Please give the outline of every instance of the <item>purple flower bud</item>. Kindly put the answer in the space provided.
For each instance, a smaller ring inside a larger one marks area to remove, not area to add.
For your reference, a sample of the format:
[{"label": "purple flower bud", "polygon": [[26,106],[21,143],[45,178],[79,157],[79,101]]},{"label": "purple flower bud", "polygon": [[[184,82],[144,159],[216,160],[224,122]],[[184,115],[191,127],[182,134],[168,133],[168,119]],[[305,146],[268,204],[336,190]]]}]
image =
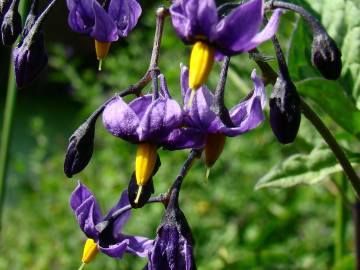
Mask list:
[{"label": "purple flower bud", "polygon": [[335,42],[325,31],[315,33],[312,44],[312,51],[311,60],[314,66],[319,70],[323,77],[329,80],[336,80],[340,77],[342,66],[341,56],[341,52],[338,48]]},{"label": "purple flower bud", "polygon": [[33,0],[32,4],[31,5],[30,10],[26,18],[22,33],[22,37],[25,37],[29,32],[32,27],[35,23],[38,16],[37,17],[38,0]]},{"label": "purple flower bud", "polygon": [[72,135],[69,140],[69,143],[65,158],[64,165],[64,171],[67,177],[71,178],[75,174],[83,170],[87,165],[91,159],[93,153],[94,139],[95,128],[96,118],[91,118],[81,125]]},{"label": "purple flower bud", "polygon": [[11,3],[11,1],[9,0],[0,0],[0,25],[2,22],[3,16],[4,16],[8,9]]},{"label": "purple flower bud", "polygon": [[[16,81],[18,87],[21,88],[25,86],[31,82],[41,71],[46,65],[48,59],[45,48],[44,41],[43,33],[41,28],[42,24],[48,13],[54,5],[56,0],[49,3],[45,10],[39,15],[35,22],[31,21],[34,19],[32,17],[28,17],[26,21],[22,40],[13,51]],[[37,4],[35,3],[31,8]],[[29,16],[33,16],[31,13]]]},{"label": "purple flower bud", "polygon": [[148,270],[172,270],[176,269],[189,270],[195,270],[196,266],[193,254],[193,250],[194,240],[193,241],[191,230],[185,217],[178,204],[178,197],[177,190],[173,188],[170,199],[161,223],[157,231],[157,236],[154,242],[154,247],[149,253]]},{"label": "purple flower bud", "polygon": [[301,119],[300,102],[300,98],[293,83],[291,81],[287,81],[280,77],[278,77],[271,95],[270,102],[270,122],[272,130],[275,135],[280,143],[285,144],[291,143],[295,140],[300,124]]},{"label": "purple flower bud", "polygon": [[7,46],[10,46],[15,42],[21,31],[21,17],[18,11],[18,0],[13,0],[9,8],[5,14],[2,21],[1,28],[1,35],[2,43]]}]

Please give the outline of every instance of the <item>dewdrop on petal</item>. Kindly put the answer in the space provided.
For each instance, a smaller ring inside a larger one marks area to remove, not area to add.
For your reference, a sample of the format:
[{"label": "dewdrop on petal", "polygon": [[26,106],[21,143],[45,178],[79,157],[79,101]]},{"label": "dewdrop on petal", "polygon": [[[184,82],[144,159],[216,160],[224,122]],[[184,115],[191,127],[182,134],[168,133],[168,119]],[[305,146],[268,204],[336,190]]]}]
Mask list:
[{"label": "dewdrop on petal", "polygon": [[210,169],[215,163],[217,159],[218,159],[222,152],[226,141],[226,137],[224,134],[220,133],[209,133],[207,136],[205,146],[205,162],[207,169],[205,177],[205,181],[207,182],[210,173]]},{"label": "dewdrop on petal", "polygon": [[214,62],[215,48],[203,41],[197,41],[193,46],[190,58],[189,77],[189,88],[192,89],[188,104],[188,107],[191,106],[195,91],[206,81],[211,70]]},{"label": "dewdrop on petal", "polygon": [[83,269],[85,265],[92,261],[98,253],[98,250],[97,245],[94,241],[93,239],[88,238],[85,243],[83,251],[82,262],[81,266],[80,266],[79,270]]},{"label": "dewdrop on petal", "polygon": [[141,191],[142,193],[142,188],[149,180],[154,170],[157,158],[157,145],[149,143],[142,143],[138,145],[135,164],[135,168],[136,182],[139,187],[136,198],[134,202],[137,204],[140,197]]},{"label": "dewdrop on petal", "polygon": [[99,62],[98,70],[101,71],[102,69],[102,62],[103,60],[107,55],[109,51],[111,44],[111,42],[103,42],[96,40],[95,41],[95,47],[97,59]]}]

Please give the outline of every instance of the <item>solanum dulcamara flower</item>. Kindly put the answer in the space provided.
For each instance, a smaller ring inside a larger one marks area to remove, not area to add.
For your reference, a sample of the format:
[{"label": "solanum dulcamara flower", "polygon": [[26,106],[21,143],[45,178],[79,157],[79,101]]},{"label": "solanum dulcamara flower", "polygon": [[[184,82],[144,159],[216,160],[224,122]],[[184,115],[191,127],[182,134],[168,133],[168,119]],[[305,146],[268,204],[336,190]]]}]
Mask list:
[{"label": "solanum dulcamara flower", "polygon": [[[254,86],[254,90],[247,98],[236,105],[228,112],[233,126],[229,127],[225,125],[217,114],[211,110],[214,103],[214,94],[203,84],[196,92],[191,106],[186,109],[185,123],[189,126],[199,128],[206,134],[205,153],[205,162],[208,169],[212,166],[220,155],[223,149],[227,137],[234,137],[249,131],[257,127],[264,119],[263,109],[266,103],[266,94],[263,82],[256,76],[256,72],[254,69],[251,75]],[[181,67],[181,86],[184,103],[185,105],[190,98],[192,90],[188,87],[189,71],[187,67],[183,65]]]},{"label": "solanum dulcamara flower", "polygon": [[[271,38],[275,33],[279,24],[280,11],[276,10],[265,27],[259,32],[261,26],[263,21],[264,11],[264,0],[252,0],[240,5],[223,18],[219,18],[217,8],[214,0],[176,0],[170,9],[171,17],[173,26],[180,37],[186,44],[193,44],[190,60],[190,64],[189,87],[193,90],[198,89],[206,80],[211,70],[214,60],[214,54],[230,56],[249,51],[253,49],[263,42]],[[192,97],[189,102],[191,104]]]},{"label": "solanum dulcamara flower", "polygon": [[125,212],[107,226],[101,234],[95,226],[106,220],[116,211],[129,204],[127,190],[123,192],[118,202],[109,212],[106,217],[102,216],[98,202],[90,190],[83,184],[79,182],[78,185],[71,195],[70,201],[70,205],[76,217],[78,223],[81,229],[88,238],[84,246],[83,256],[82,260],[83,264],[89,263],[97,254],[100,251],[112,257],[121,258],[125,252],[142,257],[146,257],[153,245],[153,241],[143,237],[125,235],[121,233],[123,227],[131,216],[130,210]]},{"label": "solanum dulcamara flower", "polygon": [[141,14],[142,10],[140,4],[135,0],[105,0],[102,6],[97,0],[66,0],[69,11],[68,22],[72,30],[76,32],[90,35],[95,41],[95,47],[98,61],[100,61],[99,66],[99,70],[101,70],[101,61],[105,58],[108,53],[111,43],[118,40],[120,38],[127,37],[136,25]]},{"label": "solanum dulcamara flower", "polygon": [[179,104],[171,98],[164,75],[159,75],[160,89],[159,97],[155,100],[154,95],[145,95],[135,99],[128,104],[120,97],[117,97],[106,106],[103,113],[103,122],[106,129],[115,136],[119,137],[132,143],[138,144],[136,157],[135,168],[136,180],[139,187],[138,195],[135,201],[136,203],[140,195],[143,186],[147,183],[151,176],[155,167],[157,156],[157,149],[160,147],[170,150],[176,150],[190,148],[198,148],[204,146],[204,134],[201,130],[183,125],[183,111]]}]

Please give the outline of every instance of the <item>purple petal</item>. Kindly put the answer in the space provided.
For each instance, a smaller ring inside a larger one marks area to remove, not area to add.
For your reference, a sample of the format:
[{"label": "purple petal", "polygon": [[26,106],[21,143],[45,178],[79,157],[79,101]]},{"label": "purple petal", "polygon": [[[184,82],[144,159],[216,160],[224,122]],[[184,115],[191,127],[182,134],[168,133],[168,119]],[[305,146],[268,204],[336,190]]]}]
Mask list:
[{"label": "purple petal", "polygon": [[[121,215],[114,221],[113,230],[115,234],[119,233],[122,231],[123,227],[130,217],[131,216],[131,212],[130,210],[125,212]],[[128,195],[128,191],[126,190],[125,189],[122,193],[120,198],[116,205],[111,209],[105,218],[105,220],[111,216],[114,212],[130,204],[129,202]]]},{"label": "purple petal", "polygon": [[115,244],[110,245],[106,247],[104,247],[99,244],[99,250],[104,253],[111,257],[117,258],[121,259],[124,253],[125,253],[129,243],[129,239],[125,239],[125,238]]},{"label": "purple petal", "polygon": [[233,52],[241,52],[240,48],[241,49],[244,43],[246,43],[254,37],[257,33],[262,23],[264,10],[263,5],[263,0],[253,0],[241,5],[235,9],[228,15],[220,21],[216,27],[216,34],[211,42],[216,42],[218,46],[226,51],[229,50]]},{"label": "purple petal", "polygon": [[264,120],[263,109],[266,103],[266,97],[265,88],[261,80],[256,76],[255,69],[252,73],[251,77],[254,83],[254,90],[252,95],[246,100],[240,103],[234,107],[230,110],[230,116],[233,123],[236,127],[229,128],[222,124],[220,120],[212,125],[209,130],[212,132],[221,132],[229,136],[236,136],[246,132],[256,127]]},{"label": "purple petal", "polygon": [[100,208],[94,196],[88,188],[79,181],[77,188],[72,192],[70,199],[70,205],[77,219],[77,221],[81,229],[86,235],[88,237],[92,239],[96,240],[98,236],[98,233],[95,227],[96,224],[102,221],[102,217],[101,213]]},{"label": "purple petal", "polygon": [[[181,63],[180,66],[181,73],[180,76],[181,94],[183,101],[185,98],[186,94],[189,89],[189,82],[188,84],[189,78],[189,70],[187,66]],[[186,104],[185,102],[184,104]]]},{"label": "purple petal", "polygon": [[163,147],[169,150],[177,150],[195,148],[201,148],[204,146],[205,142],[205,133],[203,130],[187,127],[181,127],[183,128],[178,128],[173,130],[170,134],[165,137],[161,139]]},{"label": "purple petal", "polygon": [[129,244],[126,250],[127,252],[140,257],[147,257],[150,250],[152,250],[153,246],[154,240],[149,239],[144,237],[136,236],[124,236],[129,240]]},{"label": "purple petal", "polygon": [[179,36],[185,41],[191,43],[196,38],[200,36],[207,39],[211,37],[213,32],[214,27],[218,21],[217,11],[215,2],[212,0],[204,0],[200,1],[196,0],[185,0],[181,1],[176,1],[170,8],[172,23]]},{"label": "purple petal", "polygon": [[244,44],[243,43],[243,47],[242,51],[249,51],[253,49],[265,41],[273,37],[273,36],[276,32],[277,31],[280,19],[281,11],[282,10],[279,9],[275,10],[272,16],[263,30],[251,39],[248,43]]},{"label": "purple petal", "polygon": [[109,12],[110,17],[114,20],[117,26],[119,36],[126,37],[129,33],[136,25],[140,16],[142,11],[141,7],[137,1],[133,0],[111,0],[109,6]]},{"label": "purple petal", "polygon": [[91,36],[98,41],[103,42],[111,42],[116,41],[119,37],[117,33],[117,29],[116,25],[114,21],[100,5],[97,1],[93,1],[93,8],[95,16],[95,23],[93,28],[91,32],[90,33]]},{"label": "purple petal", "polygon": [[173,129],[181,124],[182,116],[182,111],[179,105],[175,100],[159,98],[151,103],[140,122],[137,132],[138,132],[140,141],[151,141],[156,143],[160,142],[158,140],[159,136],[164,136],[164,134],[168,134]]},{"label": "purple petal", "polygon": [[140,104],[138,104],[139,100],[132,102],[135,103],[132,108],[125,103],[121,97],[117,97],[106,106],[103,113],[103,123],[105,127],[109,132],[115,136],[134,142],[138,142],[138,136],[136,130],[138,126],[140,121],[137,115],[133,108],[139,109],[138,108]]},{"label": "purple petal", "polygon": [[76,32],[83,33],[89,33],[95,22],[95,16],[93,8],[93,0],[67,0],[66,2],[69,10],[68,23],[72,30]]}]

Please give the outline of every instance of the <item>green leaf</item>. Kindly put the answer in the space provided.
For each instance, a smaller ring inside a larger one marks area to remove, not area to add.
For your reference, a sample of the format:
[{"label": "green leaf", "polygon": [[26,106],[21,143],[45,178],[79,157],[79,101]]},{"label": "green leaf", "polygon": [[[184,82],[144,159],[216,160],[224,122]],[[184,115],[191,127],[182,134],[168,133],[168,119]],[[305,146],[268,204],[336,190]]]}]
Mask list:
[{"label": "green leaf", "polygon": [[[331,150],[325,146],[322,145],[317,147],[308,154],[295,154],[275,166],[264,176],[256,183],[255,189],[265,188],[265,187],[288,188],[300,184],[306,184],[310,185],[318,183],[330,175],[334,173],[342,171],[341,167],[338,163]],[[360,164],[360,154],[357,154],[347,151],[347,155],[353,165],[356,164]]]},{"label": "green leaf", "polygon": [[340,83],[334,81],[330,81],[323,79],[318,78],[314,79],[309,79],[296,83],[297,89],[301,94],[312,99],[316,103],[337,123],[343,128],[351,134],[355,135],[356,137],[360,138],[360,110],[357,109],[355,105],[345,94],[343,88]]}]

